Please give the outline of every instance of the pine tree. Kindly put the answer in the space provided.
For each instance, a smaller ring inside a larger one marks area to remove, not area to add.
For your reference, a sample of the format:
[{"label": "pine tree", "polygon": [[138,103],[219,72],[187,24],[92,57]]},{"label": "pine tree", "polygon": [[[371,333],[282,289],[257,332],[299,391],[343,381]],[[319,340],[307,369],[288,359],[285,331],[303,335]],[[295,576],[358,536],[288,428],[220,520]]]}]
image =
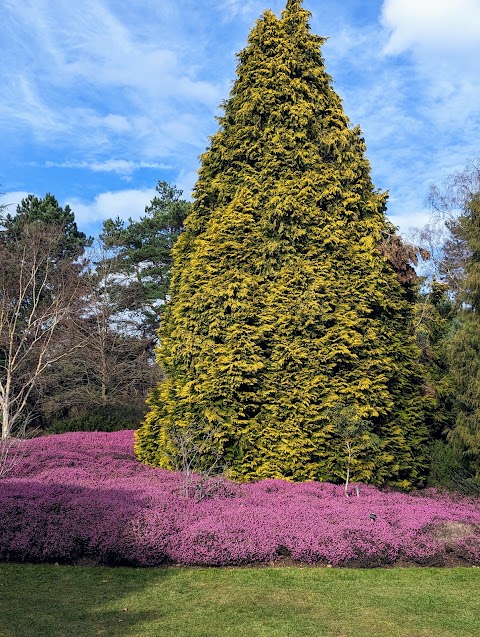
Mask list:
[{"label": "pine tree", "polygon": [[107,259],[109,270],[116,275],[110,282],[110,298],[114,301],[117,313],[134,312],[135,328],[154,345],[164,303],[167,297],[170,278],[173,244],[183,230],[184,221],[191,203],[181,198],[183,192],[161,180],[156,187],[157,194],[145,209],[145,215],[137,221],[129,219],[127,224],[118,218],[106,220],[103,225],[103,231],[100,236],[104,249],[111,254]]},{"label": "pine tree", "polygon": [[60,230],[63,236],[62,240],[59,245],[59,258],[70,258],[74,259],[83,254],[86,247],[91,244],[92,239],[87,237],[83,232],[79,231],[75,219],[74,214],[68,205],[62,208],[55,197],[48,192],[43,199],[30,194],[24,198],[17,207],[15,216],[8,213],[4,215],[0,213],[0,222],[2,229],[2,240],[15,241],[21,236],[27,226],[35,225],[45,228],[45,232],[49,233],[49,228],[55,228]]},{"label": "pine tree", "polygon": [[380,443],[375,458],[356,463],[358,477],[376,483],[390,482],[407,485],[417,481],[424,470],[426,430],[423,424],[421,381],[416,363],[418,353],[411,334],[413,281],[403,282],[378,247],[389,230],[385,219],[386,195],[374,189],[360,129],[351,127],[325,68],[320,48],[325,39],[310,33],[309,15],[299,0],[289,0],[280,20],[269,10],[258,20],[239,59],[236,80],[209,149],[203,156],[192,207],[183,233],[175,246],[171,298],[160,334],[159,361],[167,378],[150,396],[150,411],[136,438],[136,453],[142,461],[168,468],[177,450],[170,432],[180,427],[204,437],[212,430],[212,458],[222,454],[234,478],[245,480],[278,477],[296,480],[334,480],[338,457],[343,454],[343,445],[329,414],[337,404],[353,406],[358,417],[370,420]]}]

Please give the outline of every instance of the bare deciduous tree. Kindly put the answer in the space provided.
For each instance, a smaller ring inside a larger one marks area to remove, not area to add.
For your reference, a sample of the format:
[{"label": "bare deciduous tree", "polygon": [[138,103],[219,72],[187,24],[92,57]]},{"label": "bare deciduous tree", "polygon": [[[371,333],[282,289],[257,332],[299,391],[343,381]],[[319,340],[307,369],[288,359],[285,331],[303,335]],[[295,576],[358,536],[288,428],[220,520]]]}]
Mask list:
[{"label": "bare deciduous tree", "polygon": [[176,426],[172,432],[172,441],[175,447],[175,453],[170,454],[172,469],[183,472],[183,494],[187,497],[200,501],[225,490],[226,486],[225,474],[227,469],[225,459],[221,453],[212,453],[213,442],[217,433],[215,429],[205,431],[204,435],[200,435],[195,427]]},{"label": "bare deciduous tree", "polygon": [[23,426],[28,416],[29,399],[39,380],[51,366],[61,359],[70,355],[73,350],[83,346],[83,342],[75,342],[66,348],[61,337],[68,330],[79,315],[79,305],[84,299],[82,265],[66,257],[59,256],[58,246],[64,236],[61,228],[35,223],[26,226],[13,238],[5,233],[0,233],[0,408],[3,440],[15,434],[15,429]]},{"label": "bare deciduous tree", "polygon": [[468,207],[474,196],[480,191],[480,159],[476,159],[466,166],[465,170],[455,172],[446,179],[440,187],[435,185],[431,186],[427,199],[427,203],[432,211],[431,223],[422,230],[424,241],[429,241],[432,245],[431,253],[438,255],[434,262],[436,273],[439,279],[446,282],[454,295],[462,295],[463,291],[462,286],[465,264],[469,257],[471,252],[466,242],[459,235],[457,231],[458,216]]},{"label": "bare deciduous tree", "polygon": [[72,324],[69,332],[64,334],[64,347],[71,350],[76,342],[86,343],[86,347],[72,351],[71,355],[50,366],[49,373],[42,381],[39,390],[38,401],[47,420],[79,416],[87,410],[120,407],[124,405],[138,407],[141,413],[149,389],[159,381],[158,367],[151,360],[151,339],[136,332],[134,319],[126,311],[118,312],[112,297],[112,287],[117,286],[114,258],[107,258],[101,246],[90,252],[91,266],[84,277],[85,293],[85,302],[81,316]]},{"label": "bare deciduous tree", "polygon": [[0,479],[4,477],[14,468],[18,461],[24,434],[23,427],[22,430],[18,432],[16,437],[2,438],[0,440]]}]

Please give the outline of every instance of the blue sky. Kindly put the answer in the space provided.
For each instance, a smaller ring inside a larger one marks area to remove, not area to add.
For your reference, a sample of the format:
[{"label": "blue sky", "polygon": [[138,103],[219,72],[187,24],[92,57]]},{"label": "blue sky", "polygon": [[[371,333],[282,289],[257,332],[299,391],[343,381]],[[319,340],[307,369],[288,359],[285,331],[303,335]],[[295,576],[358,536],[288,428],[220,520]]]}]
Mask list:
[{"label": "blue sky", "polygon": [[[0,180],[3,203],[18,203],[27,193],[56,195],[62,205],[70,203],[81,229],[95,234],[106,217],[138,218],[152,197],[158,179],[174,183],[188,196],[195,181],[198,159],[217,127],[218,104],[227,97],[235,76],[236,54],[243,46],[255,21],[267,7],[279,14],[286,0],[27,0],[2,0],[0,7],[2,61],[0,68]],[[312,31],[330,38],[323,48],[326,65],[352,124],[359,124],[364,134],[375,187],[390,191],[389,217],[404,232],[429,220],[424,202],[430,184],[439,182],[480,155],[480,0],[305,0],[304,7],[312,12]]]}]

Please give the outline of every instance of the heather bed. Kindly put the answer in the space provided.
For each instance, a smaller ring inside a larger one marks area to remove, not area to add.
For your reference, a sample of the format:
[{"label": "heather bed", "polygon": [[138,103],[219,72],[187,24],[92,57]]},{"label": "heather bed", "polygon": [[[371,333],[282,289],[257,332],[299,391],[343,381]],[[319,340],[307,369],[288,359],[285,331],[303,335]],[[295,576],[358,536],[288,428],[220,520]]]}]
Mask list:
[{"label": "heather bed", "polygon": [[199,501],[183,496],[183,474],[154,469],[136,462],[133,455],[133,431],[111,433],[70,433],[25,441],[18,465],[2,482],[0,493],[0,561],[30,561],[150,566],[169,564],[214,566],[264,564],[285,560],[339,566],[379,566],[407,562],[425,565],[443,565],[451,563],[452,557],[470,564],[480,564],[480,501],[476,499],[455,499],[432,491],[410,495],[362,486],[360,497],[345,498],[342,487],[326,483],[293,484],[276,479],[241,485],[226,482],[211,498]]}]

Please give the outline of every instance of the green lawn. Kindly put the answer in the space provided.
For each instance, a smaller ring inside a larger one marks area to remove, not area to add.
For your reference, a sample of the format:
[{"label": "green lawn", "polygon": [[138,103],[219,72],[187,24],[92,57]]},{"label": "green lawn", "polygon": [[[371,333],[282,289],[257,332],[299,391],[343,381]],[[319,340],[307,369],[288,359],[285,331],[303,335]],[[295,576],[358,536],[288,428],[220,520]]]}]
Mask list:
[{"label": "green lawn", "polygon": [[301,637],[413,637],[480,636],[480,568],[438,569],[431,568],[366,570],[301,568],[195,569],[179,568],[155,569],[103,568],[0,564],[0,637]]}]

